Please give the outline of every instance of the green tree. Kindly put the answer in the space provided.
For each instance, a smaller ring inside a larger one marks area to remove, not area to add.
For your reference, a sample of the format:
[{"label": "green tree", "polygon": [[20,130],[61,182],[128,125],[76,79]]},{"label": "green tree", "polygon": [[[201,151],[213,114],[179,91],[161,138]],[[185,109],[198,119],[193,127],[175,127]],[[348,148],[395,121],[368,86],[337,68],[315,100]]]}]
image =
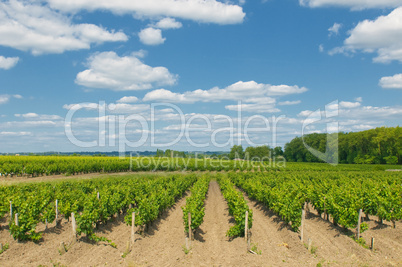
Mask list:
[{"label": "green tree", "polygon": [[242,145],[234,145],[231,149],[230,153],[229,154],[229,159],[244,159],[244,153]]}]

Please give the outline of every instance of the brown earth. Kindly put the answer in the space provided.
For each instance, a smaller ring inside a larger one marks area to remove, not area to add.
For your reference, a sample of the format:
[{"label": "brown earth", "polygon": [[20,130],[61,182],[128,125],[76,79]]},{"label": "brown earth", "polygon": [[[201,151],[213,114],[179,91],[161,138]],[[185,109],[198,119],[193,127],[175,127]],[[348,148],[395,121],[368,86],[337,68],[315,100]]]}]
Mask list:
[{"label": "brown earth", "polygon": [[[10,248],[0,255],[0,266],[117,266],[274,266],[315,266],[319,263],[325,266],[402,266],[402,223],[397,222],[395,230],[388,224],[382,226],[375,222],[373,217],[368,223],[370,228],[362,235],[365,240],[370,240],[371,236],[375,237],[376,250],[373,252],[359,245],[348,236],[350,233],[320,218],[313,210],[306,218],[304,238],[312,240],[314,253],[310,253],[300,240],[300,235],[294,232],[275,215],[259,203],[247,199],[253,212],[253,223],[251,240],[253,251],[261,252],[261,256],[247,253],[247,246],[244,238],[228,239],[225,234],[233,223],[233,219],[228,213],[228,208],[217,183],[212,180],[205,203],[205,220],[197,231],[189,253],[185,253],[185,238],[182,207],[185,203],[185,197],[181,198],[173,207],[163,213],[159,219],[142,235],[137,231],[135,244],[133,250],[123,258],[127,243],[130,239],[131,227],[125,224],[122,215],[99,227],[97,234],[111,239],[118,247],[114,248],[102,242],[95,244],[81,237],[78,242],[70,244],[72,237],[71,224],[64,219],[59,229],[53,224],[49,225],[49,229],[44,231],[45,226],[40,224],[36,230],[44,232],[43,239],[40,243],[14,241],[9,234],[6,218],[1,219],[0,243],[9,243]],[[58,254],[61,241],[70,248],[62,255]]]}]

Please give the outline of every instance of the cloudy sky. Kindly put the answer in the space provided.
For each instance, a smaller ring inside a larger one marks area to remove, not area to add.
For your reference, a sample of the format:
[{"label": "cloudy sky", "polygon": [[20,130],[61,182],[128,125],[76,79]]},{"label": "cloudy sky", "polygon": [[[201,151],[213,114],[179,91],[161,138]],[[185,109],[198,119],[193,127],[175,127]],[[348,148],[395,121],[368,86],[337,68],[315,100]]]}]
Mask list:
[{"label": "cloudy sky", "polygon": [[[151,150],[172,148],[180,150],[226,150],[234,144],[282,146],[293,138],[307,132],[358,131],[384,126],[398,126],[402,121],[402,0],[146,0],[70,0],[0,0],[0,152],[86,151]],[[319,119],[310,114],[322,114]],[[311,113],[319,109],[321,113]]]}]

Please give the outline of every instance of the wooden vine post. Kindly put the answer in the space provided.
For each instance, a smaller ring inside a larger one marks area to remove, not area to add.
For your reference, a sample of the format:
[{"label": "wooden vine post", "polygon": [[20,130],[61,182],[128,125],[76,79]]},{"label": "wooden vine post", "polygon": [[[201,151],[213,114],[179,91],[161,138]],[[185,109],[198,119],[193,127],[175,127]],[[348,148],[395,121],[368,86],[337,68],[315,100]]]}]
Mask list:
[{"label": "wooden vine post", "polygon": [[135,212],[132,212],[132,220],[131,235],[131,240],[132,248],[134,247],[135,237]]},{"label": "wooden vine post", "polygon": [[76,229],[76,224],[75,217],[74,213],[71,213],[72,221],[72,227],[73,241],[76,241],[77,236]]},{"label": "wooden vine post", "polygon": [[15,225],[18,226],[19,226],[18,215],[18,213],[16,213],[15,216]]},{"label": "wooden vine post", "polygon": [[249,214],[247,210],[245,213],[245,238],[247,245],[247,251],[251,250],[250,249],[250,246],[248,230],[248,218]]},{"label": "wooden vine post", "polygon": [[245,214],[245,239],[247,242],[248,238],[248,211],[246,211]]},{"label": "wooden vine post", "polygon": [[371,250],[373,251],[375,250],[374,246],[375,248],[374,243],[375,245],[375,240],[373,236],[371,239]]},{"label": "wooden vine post", "polygon": [[59,224],[58,208],[58,201],[56,198],[55,205],[55,218],[56,226],[60,225]]},{"label": "wooden vine post", "polygon": [[301,221],[301,226],[300,230],[301,242],[305,241],[304,240],[304,229],[305,213],[305,208],[306,204],[305,204],[302,210]]},{"label": "wooden vine post", "polygon": [[358,216],[357,229],[357,233],[356,238],[359,239],[360,237],[360,227],[361,223],[362,209],[360,209],[359,212]]},{"label": "wooden vine post", "polygon": [[185,238],[186,249],[189,250],[190,250],[191,244],[191,214],[189,211],[188,216],[188,237]]},{"label": "wooden vine post", "polygon": [[13,214],[12,205],[12,201],[10,201],[10,222],[12,220]]},{"label": "wooden vine post", "polygon": [[188,216],[188,220],[189,234],[189,239],[191,245],[192,236],[191,221],[191,214],[189,211]]}]

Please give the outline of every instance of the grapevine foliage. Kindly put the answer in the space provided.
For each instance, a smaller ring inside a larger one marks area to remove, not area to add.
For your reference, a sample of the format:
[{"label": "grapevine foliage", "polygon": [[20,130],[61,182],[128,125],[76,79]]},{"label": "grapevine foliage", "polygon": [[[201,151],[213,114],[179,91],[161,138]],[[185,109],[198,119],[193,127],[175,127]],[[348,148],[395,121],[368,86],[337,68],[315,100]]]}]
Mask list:
[{"label": "grapevine foliage", "polygon": [[235,189],[233,184],[228,177],[223,175],[219,175],[217,179],[224,197],[226,199],[229,209],[229,213],[234,217],[235,221],[235,225],[230,228],[227,233],[227,236],[232,237],[244,236],[245,230],[245,221],[246,211],[248,211],[248,228],[251,229],[252,227],[253,215],[252,211],[248,206],[241,192]]},{"label": "grapevine foliage", "polygon": [[193,231],[199,227],[202,224],[205,213],[204,201],[209,187],[210,177],[206,175],[198,179],[198,180],[191,189],[191,195],[186,200],[186,206],[182,207],[183,213],[183,219],[185,228],[185,232],[189,232],[188,217],[188,213],[192,214],[191,215],[191,228]]}]

